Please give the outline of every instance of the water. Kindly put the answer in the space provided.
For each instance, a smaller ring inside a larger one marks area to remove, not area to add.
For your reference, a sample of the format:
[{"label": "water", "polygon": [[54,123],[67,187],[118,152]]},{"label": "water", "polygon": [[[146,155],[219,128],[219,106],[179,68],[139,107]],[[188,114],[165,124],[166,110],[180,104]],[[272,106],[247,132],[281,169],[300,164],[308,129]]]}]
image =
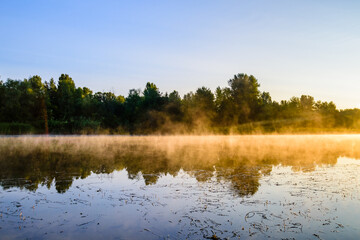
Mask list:
[{"label": "water", "polygon": [[356,135],[326,135],[320,136],[299,135],[295,136],[167,137],[109,137],[103,136],[81,137],[34,137],[0,138],[0,239],[99,239],[241,239],[245,238],[256,239],[360,239],[360,160],[360,137]]}]

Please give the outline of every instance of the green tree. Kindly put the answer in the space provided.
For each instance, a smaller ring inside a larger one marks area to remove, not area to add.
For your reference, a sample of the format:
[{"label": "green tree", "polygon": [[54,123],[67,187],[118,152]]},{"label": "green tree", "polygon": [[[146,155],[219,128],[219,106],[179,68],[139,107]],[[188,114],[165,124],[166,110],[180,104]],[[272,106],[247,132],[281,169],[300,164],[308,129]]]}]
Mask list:
[{"label": "green tree", "polygon": [[124,104],[125,110],[125,124],[130,133],[131,134],[135,133],[137,123],[138,124],[139,123],[142,111],[141,112],[142,109],[143,97],[140,96],[140,90],[135,89],[131,89],[126,99]]},{"label": "green tree", "polygon": [[165,110],[171,121],[179,122],[181,121],[183,117],[183,113],[181,107],[181,98],[178,92],[174,90],[174,91],[169,94],[168,98],[168,102],[166,106],[165,105]]},{"label": "green tree", "polygon": [[229,80],[228,82],[231,89],[231,94],[234,102],[236,114],[237,119],[238,123],[243,123],[248,122],[252,120],[256,120],[260,105],[260,92],[258,89],[260,85],[255,77],[251,75],[249,76],[245,74],[238,74],[234,76],[234,78]]},{"label": "green tree", "polygon": [[51,78],[49,82],[45,82],[46,102],[47,107],[47,111],[48,119],[52,121],[53,120],[56,118],[58,118],[60,114],[59,113],[58,101],[57,92],[57,86],[53,78]]},{"label": "green tree", "polygon": [[[4,94],[1,98],[4,103],[2,106],[2,110],[3,114],[1,116],[3,122],[25,122],[29,119],[27,106],[26,101],[23,101],[24,97],[24,93],[25,93],[27,88],[26,86],[27,84],[22,81],[17,80],[7,79],[7,81],[3,84]],[[22,105],[23,102],[26,105]]]},{"label": "green tree", "polygon": [[162,102],[161,99],[161,95],[158,88],[157,87],[154,83],[147,82],[146,86],[143,92],[144,99],[143,104],[145,110],[154,110],[152,109],[159,110],[161,107]]},{"label": "green tree", "polygon": [[62,120],[69,121],[74,116],[75,110],[75,84],[71,77],[68,77],[70,76],[66,74],[62,74],[59,78],[57,90],[57,94],[59,113],[59,118]]},{"label": "green tree", "polygon": [[202,88],[198,88],[195,94],[191,92],[185,95],[183,99],[182,103],[184,114],[184,120],[187,125],[191,128],[195,128],[197,130],[202,130],[206,131],[212,126],[216,111],[215,104],[214,99],[215,99],[214,95],[211,90],[205,87],[200,87]]},{"label": "green tree", "polygon": [[42,82],[42,80],[40,76],[35,75],[28,80],[29,86],[28,90],[27,90],[29,97],[28,101],[29,107],[29,109],[32,115],[31,118],[31,122],[32,121],[34,126],[35,126],[39,129],[43,128],[45,133],[48,133],[48,119],[46,101],[46,90],[45,86]]},{"label": "green tree", "polygon": [[215,96],[216,96],[215,100],[216,114],[216,121],[217,125],[221,127],[235,125],[233,124],[237,124],[237,116],[231,89],[227,87],[222,89],[218,87],[215,92]]}]

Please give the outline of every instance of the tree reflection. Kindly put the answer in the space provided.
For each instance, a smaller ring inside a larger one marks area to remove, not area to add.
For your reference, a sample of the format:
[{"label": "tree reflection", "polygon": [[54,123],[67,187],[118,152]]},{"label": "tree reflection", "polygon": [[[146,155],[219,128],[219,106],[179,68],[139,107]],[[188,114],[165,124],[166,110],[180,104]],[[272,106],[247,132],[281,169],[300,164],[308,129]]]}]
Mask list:
[{"label": "tree reflection", "polygon": [[313,138],[301,136],[288,138],[279,136],[266,138],[252,137],[111,137],[68,137],[8,138],[0,139],[0,185],[5,189],[13,187],[35,191],[41,184],[50,188],[53,183],[57,191],[62,194],[69,189],[75,179],[88,177],[92,173],[110,173],[116,170],[126,169],[129,179],[134,179],[142,176],[146,184],[156,184],[160,176],[164,174],[170,174],[176,176],[181,169],[193,176],[200,182],[207,181],[215,177],[216,181],[225,181],[229,182],[234,192],[241,196],[252,195],[256,193],[260,185],[259,181],[263,175],[270,174],[274,165],[290,166],[293,171],[313,171],[318,164],[335,165],[339,156],[360,157],[360,139],[353,139]]}]

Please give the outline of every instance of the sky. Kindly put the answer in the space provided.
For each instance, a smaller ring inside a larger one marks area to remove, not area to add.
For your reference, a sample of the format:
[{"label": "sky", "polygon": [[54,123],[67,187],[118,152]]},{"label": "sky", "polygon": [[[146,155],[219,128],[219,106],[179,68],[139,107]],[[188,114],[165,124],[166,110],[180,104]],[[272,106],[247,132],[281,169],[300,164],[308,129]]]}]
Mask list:
[{"label": "sky", "polygon": [[118,95],[127,95],[130,88],[144,89],[146,82],[154,82],[163,93],[177,90],[182,95],[203,86],[215,90],[217,86],[226,87],[228,80],[238,73],[253,74],[260,82],[260,90],[270,92],[273,99],[279,101],[293,96],[312,95],[316,100],[334,101],[338,108],[360,108],[360,1],[302,0],[285,1],[273,0],[230,1],[192,0],[165,1],[76,0],[42,0],[2,0],[0,6],[0,79],[23,79],[35,75],[40,75],[44,81],[53,77],[56,81],[62,73],[70,74],[78,87],[88,87],[94,91],[111,91]]}]

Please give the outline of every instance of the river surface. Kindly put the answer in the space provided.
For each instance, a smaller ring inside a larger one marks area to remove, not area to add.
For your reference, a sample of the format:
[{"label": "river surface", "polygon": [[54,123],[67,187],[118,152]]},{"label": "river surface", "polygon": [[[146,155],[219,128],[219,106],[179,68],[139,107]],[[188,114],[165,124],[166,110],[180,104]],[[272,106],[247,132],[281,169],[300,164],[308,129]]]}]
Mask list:
[{"label": "river surface", "polygon": [[0,239],[240,239],[360,239],[360,160],[360,136],[356,135],[259,135],[255,136],[183,136],[161,137],[87,136],[52,136],[48,137],[34,136],[0,138]]}]

